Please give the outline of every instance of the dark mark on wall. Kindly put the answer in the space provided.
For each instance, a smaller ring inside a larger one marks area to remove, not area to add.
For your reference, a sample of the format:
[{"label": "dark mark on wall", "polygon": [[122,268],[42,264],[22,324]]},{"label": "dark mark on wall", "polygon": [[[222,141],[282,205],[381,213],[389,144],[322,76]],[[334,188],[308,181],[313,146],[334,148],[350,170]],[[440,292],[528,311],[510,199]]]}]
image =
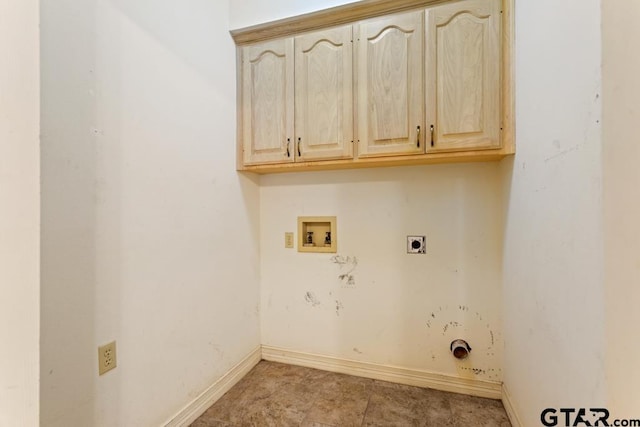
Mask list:
[{"label": "dark mark on wall", "polygon": [[351,257],[348,256],[346,257],[340,255],[336,255],[330,258],[330,259],[332,263],[341,265],[342,266],[347,264],[350,263]]},{"label": "dark mark on wall", "polygon": [[319,305],[321,304],[320,302],[315,296],[312,292],[307,292],[305,295],[305,301],[310,304],[314,307]]},{"label": "dark mark on wall", "polygon": [[335,301],[336,305],[336,315],[339,316],[340,314],[340,310],[344,308],[343,304],[339,301],[337,300]]},{"label": "dark mark on wall", "polygon": [[350,269],[344,273],[339,275],[338,278],[346,285],[351,286],[355,285],[355,278],[353,274],[358,264],[357,258],[356,257],[336,255],[330,259],[332,263],[339,265],[341,269],[346,266],[350,266]]},{"label": "dark mark on wall", "polygon": [[450,322],[444,326],[443,331],[443,335],[445,335],[450,326],[453,327],[458,327],[462,325],[458,322],[450,321],[452,322]]},{"label": "dark mark on wall", "polygon": [[344,274],[339,276],[339,279],[345,282],[346,285],[351,286],[355,285],[355,280],[353,276],[349,274]]},{"label": "dark mark on wall", "polygon": [[363,352],[359,350],[360,349],[354,347],[353,350],[355,352],[359,354],[363,354]]},{"label": "dark mark on wall", "polygon": [[558,152],[556,154],[549,157],[545,158],[545,162],[548,162],[555,159],[566,155],[575,151],[579,150],[583,144],[579,144],[577,145],[569,148]]},{"label": "dark mark on wall", "polygon": [[[461,304],[454,305],[442,305],[431,311],[425,313],[424,325],[428,328],[425,333],[429,340],[439,341],[438,335],[446,337],[458,338],[458,335],[466,335],[475,334],[476,330],[486,324],[487,328],[487,332],[474,335],[475,348],[479,357],[475,360],[480,364],[484,358],[495,358],[496,354],[495,347],[500,336],[496,336],[490,323],[485,323],[479,311],[475,311],[473,306]],[[488,370],[476,369],[475,374],[478,375],[483,374],[487,379],[490,373]],[[444,319],[459,318],[459,321],[448,321]],[[430,353],[432,360],[435,360],[433,350]],[[500,379],[500,374],[495,377]],[[473,369],[467,368],[468,369],[473,372]]]},{"label": "dark mark on wall", "polygon": [[483,369],[477,368],[471,368],[463,367],[460,369],[464,370],[469,371],[475,374],[476,375],[485,375],[486,373],[487,372]]}]

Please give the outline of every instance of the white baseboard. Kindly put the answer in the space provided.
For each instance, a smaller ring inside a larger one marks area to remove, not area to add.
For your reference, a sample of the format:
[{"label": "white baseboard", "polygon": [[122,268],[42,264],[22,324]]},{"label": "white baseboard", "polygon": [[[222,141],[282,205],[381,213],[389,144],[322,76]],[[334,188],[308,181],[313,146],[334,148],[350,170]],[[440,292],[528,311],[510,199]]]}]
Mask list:
[{"label": "white baseboard", "polygon": [[370,363],[294,351],[262,345],[262,358],[269,361],[285,363],[352,375],[403,384],[408,385],[495,399],[501,399],[502,395],[501,383],[461,378],[424,371]]},{"label": "white baseboard", "polygon": [[522,427],[525,425],[521,421],[518,415],[514,405],[510,394],[505,384],[502,384],[502,402],[512,426],[513,427]]},{"label": "white baseboard", "polygon": [[261,358],[261,348],[259,346],[212,385],[164,425],[167,427],[187,427],[200,416],[214,403],[232,387],[242,379],[252,368],[260,362]]}]

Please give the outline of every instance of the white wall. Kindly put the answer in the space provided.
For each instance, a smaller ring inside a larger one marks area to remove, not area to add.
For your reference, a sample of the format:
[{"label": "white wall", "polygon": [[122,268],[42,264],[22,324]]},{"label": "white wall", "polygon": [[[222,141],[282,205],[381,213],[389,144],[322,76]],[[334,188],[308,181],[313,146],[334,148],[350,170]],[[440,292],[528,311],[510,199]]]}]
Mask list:
[{"label": "white wall", "polygon": [[0,0],[0,291],[0,427],[37,426],[39,418],[38,392],[39,386],[39,363],[38,359],[39,337],[39,175],[39,81],[38,0]]},{"label": "white wall", "polygon": [[[192,0],[181,2],[160,2],[148,0],[42,1],[42,35],[43,231],[41,393],[43,426],[160,426],[259,345],[259,253],[253,242],[258,240],[259,191],[256,182],[235,172],[235,49],[229,34],[229,11],[227,1]],[[97,346],[116,339],[119,367],[100,378],[97,373]]]},{"label": "white wall", "polygon": [[[502,348],[501,287],[502,219],[499,164],[487,163],[295,174],[261,177],[261,248],[262,336],[263,344],[294,350],[349,359],[430,371],[468,378],[500,381]],[[337,215],[338,255],[357,259],[357,264],[339,265],[332,261],[332,254],[299,253],[294,249],[284,249],[284,231],[296,231],[297,216]],[[448,350],[451,340],[466,338],[474,350],[466,363],[457,363]],[[427,255],[406,254],[406,235],[427,235]],[[350,285],[339,277],[351,270],[355,284]]]},{"label": "white wall", "polygon": [[231,0],[230,18],[231,28],[235,29],[260,24],[267,22],[308,13],[353,2],[354,1],[334,0],[310,0],[306,1],[294,0],[273,0],[269,1],[251,0]]},{"label": "white wall", "polygon": [[505,382],[525,425],[539,425],[541,411],[547,407],[589,407],[605,404],[604,343],[603,233],[602,229],[601,53],[600,0],[570,1],[541,0],[533,2],[518,2],[516,9],[516,133],[517,153],[514,159],[503,161],[507,206],[504,257]]},{"label": "white wall", "polygon": [[637,419],[639,415],[640,389],[640,370],[634,362],[640,351],[640,341],[629,337],[637,336],[637,327],[640,323],[640,238],[640,169],[637,164],[640,157],[640,146],[638,142],[638,124],[640,120],[640,81],[640,57],[636,54],[639,50],[640,30],[637,24],[640,19],[640,3],[633,1],[609,1],[602,1],[603,35],[603,149],[605,260],[605,277],[607,308],[607,365],[608,406],[614,416]]}]

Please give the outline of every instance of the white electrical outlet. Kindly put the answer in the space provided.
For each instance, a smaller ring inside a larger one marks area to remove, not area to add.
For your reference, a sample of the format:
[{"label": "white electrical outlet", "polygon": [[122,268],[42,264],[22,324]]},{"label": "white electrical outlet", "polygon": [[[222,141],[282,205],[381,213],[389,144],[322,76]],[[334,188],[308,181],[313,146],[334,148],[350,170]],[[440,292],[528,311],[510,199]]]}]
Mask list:
[{"label": "white electrical outlet", "polygon": [[411,235],[407,237],[407,253],[412,254],[426,254],[426,236],[419,236]]},{"label": "white electrical outlet", "polygon": [[113,369],[117,366],[116,351],[116,342],[114,341],[98,348],[99,375],[102,375],[107,372]]}]

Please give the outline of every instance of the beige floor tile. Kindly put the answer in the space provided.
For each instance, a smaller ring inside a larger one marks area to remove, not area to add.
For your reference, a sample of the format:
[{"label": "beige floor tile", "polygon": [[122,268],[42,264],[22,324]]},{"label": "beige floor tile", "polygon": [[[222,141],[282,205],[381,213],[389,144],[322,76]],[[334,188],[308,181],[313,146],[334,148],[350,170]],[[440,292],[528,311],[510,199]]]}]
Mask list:
[{"label": "beige floor tile", "polygon": [[263,361],[191,425],[195,427],[275,426],[328,427],[365,426],[406,427],[413,426],[436,427],[483,427],[510,427],[508,419],[500,401],[479,398],[374,380],[283,364]]}]

